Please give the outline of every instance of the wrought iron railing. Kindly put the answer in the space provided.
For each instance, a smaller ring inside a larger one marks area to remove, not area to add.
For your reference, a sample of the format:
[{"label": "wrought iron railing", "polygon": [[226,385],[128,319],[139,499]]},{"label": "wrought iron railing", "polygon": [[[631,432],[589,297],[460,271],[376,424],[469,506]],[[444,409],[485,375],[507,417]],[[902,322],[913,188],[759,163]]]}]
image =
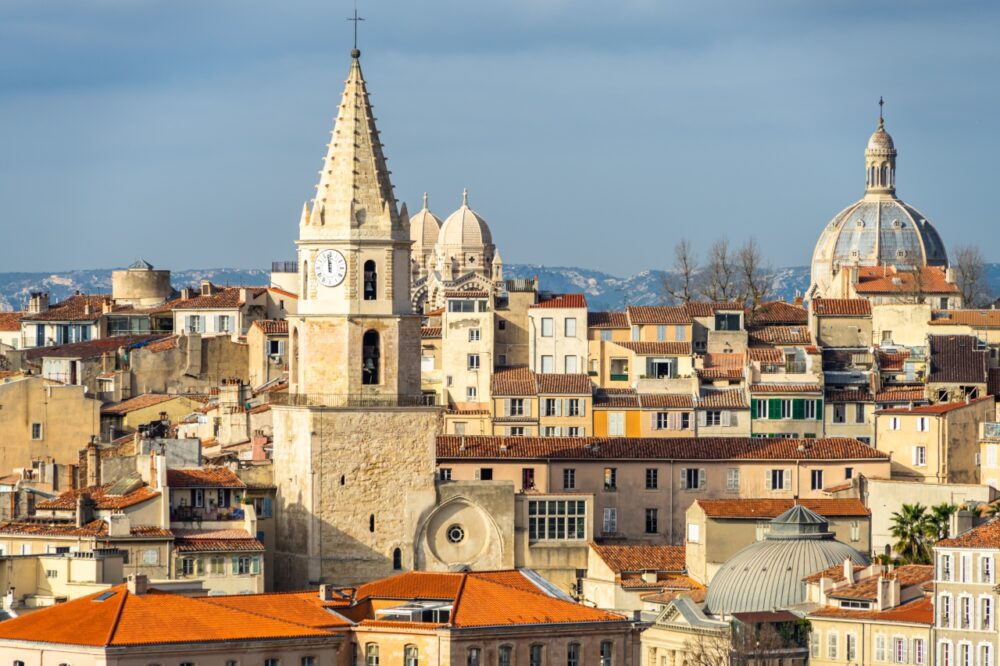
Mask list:
[{"label": "wrought iron railing", "polygon": [[282,394],[272,394],[270,404],[281,406],[310,407],[347,407],[366,408],[391,407],[413,407],[436,406],[438,397],[434,394],[413,394],[409,395],[389,394],[344,394],[292,393]]},{"label": "wrought iron railing", "polygon": [[272,273],[294,273],[298,271],[298,266],[296,261],[273,261],[271,269]]}]

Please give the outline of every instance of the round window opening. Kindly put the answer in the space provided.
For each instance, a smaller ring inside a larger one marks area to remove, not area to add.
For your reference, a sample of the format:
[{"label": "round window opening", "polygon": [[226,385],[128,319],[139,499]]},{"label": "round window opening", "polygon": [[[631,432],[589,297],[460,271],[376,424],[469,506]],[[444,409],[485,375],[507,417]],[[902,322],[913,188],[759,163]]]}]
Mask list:
[{"label": "round window opening", "polygon": [[455,524],[449,527],[446,534],[448,541],[455,544],[462,542],[464,540],[465,534],[464,528],[461,525]]}]

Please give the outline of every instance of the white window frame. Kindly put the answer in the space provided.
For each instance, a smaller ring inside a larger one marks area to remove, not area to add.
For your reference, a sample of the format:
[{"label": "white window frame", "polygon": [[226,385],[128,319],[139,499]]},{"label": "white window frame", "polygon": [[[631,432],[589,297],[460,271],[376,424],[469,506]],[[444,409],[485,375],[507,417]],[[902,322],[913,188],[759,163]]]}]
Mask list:
[{"label": "white window frame", "polygon": [[916,419],[916,430],[919,432],[929,432],[929,418],[925,416],[921,416]]},{"label": "white window frame", "polygon": [[540,332],[541,337],[554,337],[554,319],[551,317],[541,317]]},{"label": "white window frame", "polygon": [[478,328],[470,328],[468,332],[468,342],[477,342],[481,340],[481,330]]},{"label": "white window frame", "polygon": [[574,317],[567,317],[564,321],[564,336],[569,338],[576,337],[577,333],[576,318]]}]

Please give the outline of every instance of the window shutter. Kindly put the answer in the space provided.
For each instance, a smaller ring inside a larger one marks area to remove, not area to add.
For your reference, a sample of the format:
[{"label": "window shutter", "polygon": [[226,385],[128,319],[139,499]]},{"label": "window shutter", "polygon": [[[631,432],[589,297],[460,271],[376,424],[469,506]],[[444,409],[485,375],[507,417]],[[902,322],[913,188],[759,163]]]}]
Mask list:
[{"label": "window shutter", "polygon": [[772,479],[771,470],[765,470],[765,487],[768,491],[772,489]]},{"label": "window shutter", "polygon": [[476,469],[474,473],[474,479],[477,480],[481,480],[481,471],[480,469]]},{"label": "window shutter", "polygon": [[679,429],[679,415],[671,412],[672,413],[668,413],[668,426],[671,430],[675,430]]},{"label": "window shutter", "polygon": [[816,408],[815,412],[815,416],[816,420],[823,420],[823,399],[816,399],[815,402]]},{"label": "window shutter", "polygon": [[231,566],[232,566],[230,574],[232,575],[236,575],[238,571],[239,567],[239,557],[234,555],[231,559]]},{"label": "window shutter", "polygon": [[792,418],[797,420],[801,420],[805,418],[805,399],[793,399],[792,410]]},{"label": "window shutter", "polygon": [[699,489],[705,489],[707,486],[707,471],[704,467],[699,470]]},{"label": "window shutter", "polygon": [[251,559],[251,574],[260,574],[260,558],[256,556]]},{"label": "window shutter", "polygon": [[781,399],[768,399],[768,419],[773,420],[781,420]]},{"label": "window shutter", "polygon": [[579,416],[586,416],[586,403],[585,399],[578,399],[579,407]]},{"label": "window shutter", "polygon": [[680,468],[680,480],[679,485],[682,490],[687,488],[686,482],[687,478],[687,468]]},{"label": "window shutter", "polygon": [[914,446],[911,451],[911,464],[915,466],[917,463],[917,448],[918,447]]},{"label": "window shutter", "polygon": [[270,517],[272,513],[272,499],[269,497],[264,498],[263,507],[264,517]]},{"label": "window shutter", "polygon": [[196,562],[196,571],[197,575],[203,575],[205,572],[204,564],[204,560],[200,557],[195,560]]},{"label": "window shutter", "polygon": [[727,410],[720,413],[720,422],[723,427],[729,427],[732,425],[731,420],[731,412]]},{"label": "window shutter", "polygon": [[524,401],[524,416],[528,417],[532,416],[531,411],[532,400],[527,398]]},{"label": "window shutter", "polygon": [[569,409],[568,400],[560,399],[556,399],[556,415],[561,416],[565,414],[569,414]]},{"label": "window shutter", "polygon": [[756,399],[751,399],[751,420],[756,420],[757,416],[757,406],[759,401]]},{"label": "window shutter", "polygon": [[697,425],[700,427],[705,427],[707,424],[707,413],[704,411],[699,411],[697,415]]},{"label": "window shutter", "polygon": [[792,473],[792,469],[786,469],[784,474],[783,485],[784,490],[791,490]]},{"label": "window shutter", "polygon": [[504,416],[510,416],[511,412],[511,402],[509,398],[503,399],[504,405]]}]

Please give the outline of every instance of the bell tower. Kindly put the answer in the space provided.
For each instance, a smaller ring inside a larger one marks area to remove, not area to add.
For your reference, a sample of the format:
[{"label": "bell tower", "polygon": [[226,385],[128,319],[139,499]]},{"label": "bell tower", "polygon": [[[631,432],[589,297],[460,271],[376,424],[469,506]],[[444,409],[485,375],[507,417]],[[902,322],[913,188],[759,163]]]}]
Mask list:
[{"label": "bell tower", "polygon": [[290,353],[290,392],[309,395],[310,402],[337,405],[350,396],[419,396],[419,317],[413,314],[409,298],[410,232],[399,213],[360,63],[360,51],[355,48],[313,200],[302,207],[297,244],[300,299],[297,316],[289,317]]}]

